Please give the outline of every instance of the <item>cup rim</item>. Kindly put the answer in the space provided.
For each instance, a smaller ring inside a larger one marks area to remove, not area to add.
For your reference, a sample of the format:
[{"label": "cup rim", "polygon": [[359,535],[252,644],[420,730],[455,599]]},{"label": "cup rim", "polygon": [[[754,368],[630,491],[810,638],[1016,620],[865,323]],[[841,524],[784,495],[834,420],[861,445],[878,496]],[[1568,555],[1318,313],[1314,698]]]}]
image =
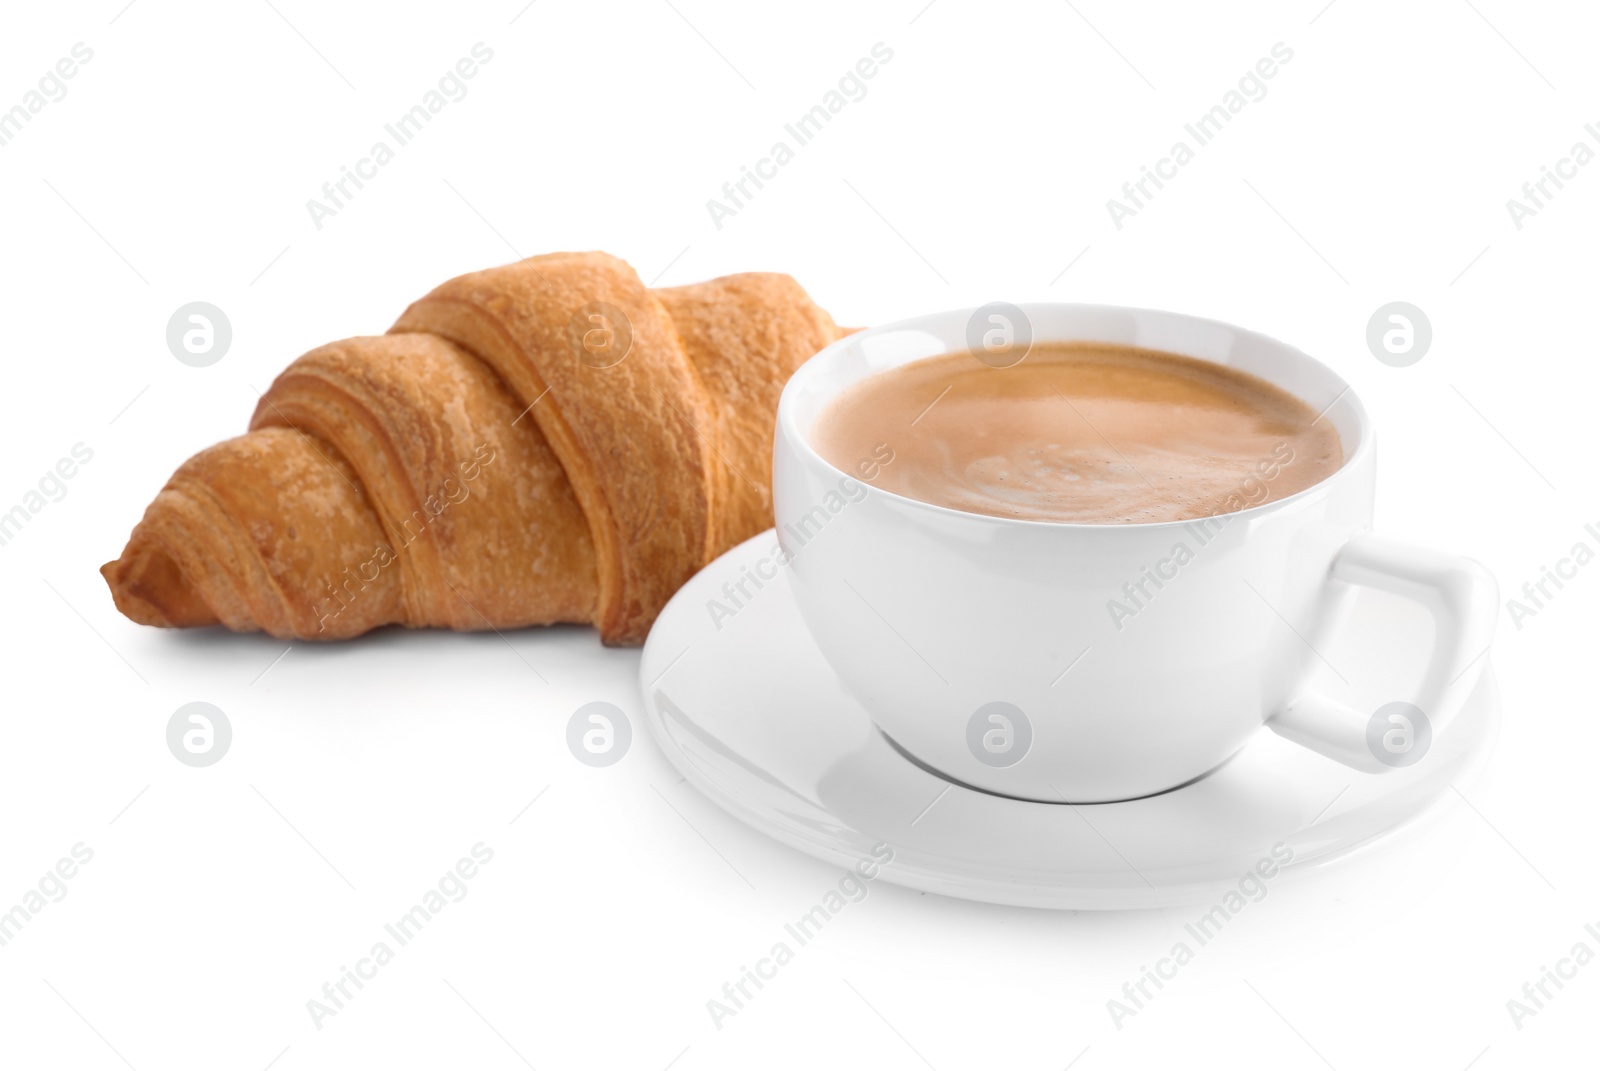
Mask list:
[{"label": "cup rim", "polygon": [[[1082,314],[1116,314],[1219,328],[1277,350],[1287,357],[1316,367],[1342,389],[1317,419],[1323,419],[1339,404],[1346,404],[1359,429],[1354,449],[1347,453],[1339,468],[1315,483],[1288,496],[1228,512],[1178,520],[1131,522],[1061,521],[1006,517],[955,509],[889,491],[837,467],[820,454],[798,427],[798,408],[816,377],[864,338],[899,331],[927,330],[931,325],[968,320],[981,306],[972,306],[911,317],[866,328],[841,337],[817,352],[792,374],[781,393],[776,418],[776,434],[805,460],[864,487],[868,496],[880,496],[909,508],[945,519],[1028,529],[1100,531],[1177,529],[1216,517],[1258,516],[1290,508],[1326,491],[1334,482],[1359,466],[1375,449],[1375,433],[1365,406],[1351,384],[1324,362],[1276,338],[1223,320],[1167,310],[1095,303],[1033,302],[1017,305],[1025,313],[1044,309]],[[895,367],[962,351],[954,347],[940,353],[908,358],[891,366]],[[1069,338],[1033,338],[1033,342],[1095,341]],[[1223,364],[1210,358],[1168,351],[1212,364]],[[1294,391],[1288,391],[1304,403],[1306,399]]]}]

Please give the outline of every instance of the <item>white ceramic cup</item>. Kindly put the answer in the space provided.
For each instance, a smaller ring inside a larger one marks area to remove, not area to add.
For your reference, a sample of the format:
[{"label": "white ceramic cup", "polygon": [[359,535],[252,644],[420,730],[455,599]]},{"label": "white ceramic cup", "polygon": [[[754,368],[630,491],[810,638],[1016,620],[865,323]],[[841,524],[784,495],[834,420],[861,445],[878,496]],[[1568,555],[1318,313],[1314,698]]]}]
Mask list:
[{"label": "white ceramic cup", "polygon": [[[968,350],[975,309],[939,313],[857,332],[818,352],[787,383],[778,409],[774,464],[775,518],[796,601],[824,657],[889,738],[910,757],[949,779],[998,794],[1054,802],[1100,802],[1134,798],[1180,786],[1225,762],[1262,726],[1352,767],[1379,774],[1409,761],[1391,748],[1445,730],[1476,684],[1493,632],[1498,598],[1493,578],[1476,562],[1371,536],[1376,442],[1366,412],[1347,384],[1325,366],[1282,342],[1223,323],[1168,312],[1087,305],[1022,305],[1013,336],[1040,341],[1102,341],[1176,353],[1242,369],[1296,394],[1337,430],[1345,457],[1342,467],[1319,483],[1285,498],[1202,521],[1099,525],[1016,520],[966,513],[900,496],[871,485],[872,458],[850,473],[825,461],[807,440],[816,418],[841,391],[866,377],[924,358]],[[1425,604],[1437,623],[1431,662],[1405,719],[1351,708],[1308,686],[1359,585],[1385,589]],[[918,434],[911,426],[882,436],[891,451],[897,434]]]}]

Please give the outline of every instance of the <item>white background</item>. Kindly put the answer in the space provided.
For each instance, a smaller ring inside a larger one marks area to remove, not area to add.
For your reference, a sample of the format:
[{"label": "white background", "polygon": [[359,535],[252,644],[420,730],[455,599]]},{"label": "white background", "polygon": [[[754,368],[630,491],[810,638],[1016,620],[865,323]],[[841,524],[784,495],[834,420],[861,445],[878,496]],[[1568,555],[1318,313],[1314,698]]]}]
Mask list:
[{"label": "white background", "polygon": [[[1504,612],[1495,654],[1507,715],[1491,777],[1426,838],[1322,879],[1278,886],[1119,1031],[1105,1004],[1179,935],[1185,911],[1077,914],[984,907],[875,883],[736,1017],[715,1028],[705,1004],[835,883],[839,872],[750,832],[679,781],[645,736],[616,767],[583,767],[562,743],[568,716],[597,698],[638,714],[637,651],[603,649],[585,628],[470,636],[389,633],[331,648],[264,639],[143,629],[117,616],[99,574],[170,471],[193,451],[243,431],[256,395],[293,356],[329,339],[384,330],[407,303],[450,275],[542,251],[605,248],[664,286],[755,268],[793,273],[842,324],[866,324],[988,300],[1083,300],[1169,308],[1239,322],[1307,349],[1353,383],[1381,428],[1380,529],[1479,557],[1512,596],[1600,522],[1594,467],[1596,245],[1600,166],[1588,166],[1518,231],[1505,204],[1600,121],[1592,10],[1500,0],[1115,5],[1106,0],[762,5],[680,0],[604,5],[555,0],[341,6],[294,0],[101,0],[12,11],[0,43],[0,106],[10,107],[79,40],[95,57],[0,153],[6,384],[0,510],[11,508],[79,441],[94,458],[0,555],[6,712],[0,780],[0,907],[9,907],[80,840],[95,857],[0,953],[0,1064],[19,1067],[138,1068],[841,1066],[1419,1068],[1593,1066],[1600,966],[1589,966],[1519,1031],[1505,1005],[1599,921],[1593,668],[1600,567],[1589,567],[1519,629]],[[479,840],[496,853],[455,903],[319,1031],[305,1004]],[[495,56],[454,103],[319,232],[304,206],[480,40]],[[1199,157],[1119,232],[1104,205],[1281,40],[1295,57]],[[894,58],[749,206],[717,230],[704,206],[881,40]],[[222,763],[199,771],[175,762],[163,738],[172,711],[197,699],[225,709],[236,736]],[[1434,324],[1433,349],[1409,369],[1380,365],[1364,344],[1368,316],[1393,299],[1420,305]],[[167,317],[195,299],[226,310],[235,341],[215,367],[188,368],[166,350]]]}]

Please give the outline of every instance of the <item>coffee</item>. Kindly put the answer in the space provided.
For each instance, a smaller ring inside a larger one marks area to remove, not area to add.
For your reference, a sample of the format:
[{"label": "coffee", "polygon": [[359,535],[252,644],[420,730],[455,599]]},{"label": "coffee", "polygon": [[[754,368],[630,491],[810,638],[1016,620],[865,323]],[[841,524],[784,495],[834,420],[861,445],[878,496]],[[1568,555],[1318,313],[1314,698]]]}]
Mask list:
[{"label": "coffee", "polygon": [[1024,360],[1007,368],[992,367],[966,352],[918,361],[862,380],[829,404],[813,426],[810,443],[832,465],[854,475],[858,459],[892,450],[893,462],[875,467],[874,485],[902,496],[962,511],[1006,518],[1094,524],[1120,524],[1177,521],[1226,513],[1286,497],[1323,480],[1344,462],[1338,434],[1311,406],[1265,380],[1229,367],[1168,353],[1100,343],[1035,343]]}]

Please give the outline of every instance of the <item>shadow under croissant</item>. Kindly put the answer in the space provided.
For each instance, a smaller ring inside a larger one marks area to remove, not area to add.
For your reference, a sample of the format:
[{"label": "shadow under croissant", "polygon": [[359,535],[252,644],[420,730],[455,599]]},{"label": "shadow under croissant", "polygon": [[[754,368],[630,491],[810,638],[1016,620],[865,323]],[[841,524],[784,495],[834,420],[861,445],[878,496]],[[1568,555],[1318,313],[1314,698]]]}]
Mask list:
[{"label": "shadow under croissant", "polygon": [[[322,695],[326,685],[345,668],[362,670],[362,681],[389,663],[413,665],[418,657],[430,658],[430,665],[448,665],[452,680],[461,683],[476,679],[486,688],[503,689],[508,682],[522,681],[537,691],[561,683],[559,669],[579,658],[589,664],[595,659],[614,660],[618,675],[629,680],[637,673],[638,648],[605,647],[593,627],[580,624],[558,624],[496,631],[445,631],[388,625],[340,643],[312,643],[274,638],[259,632],[236,632],[217,626],[177,631],[161,638],[171,657],[187,662],[204,662],[212,673],[258,690],[294,682],[295,689]],[[337,691],[327,694],[333,709],[345,709]],[[319,705],[315,717],[325,717],[331,707]]]}]

